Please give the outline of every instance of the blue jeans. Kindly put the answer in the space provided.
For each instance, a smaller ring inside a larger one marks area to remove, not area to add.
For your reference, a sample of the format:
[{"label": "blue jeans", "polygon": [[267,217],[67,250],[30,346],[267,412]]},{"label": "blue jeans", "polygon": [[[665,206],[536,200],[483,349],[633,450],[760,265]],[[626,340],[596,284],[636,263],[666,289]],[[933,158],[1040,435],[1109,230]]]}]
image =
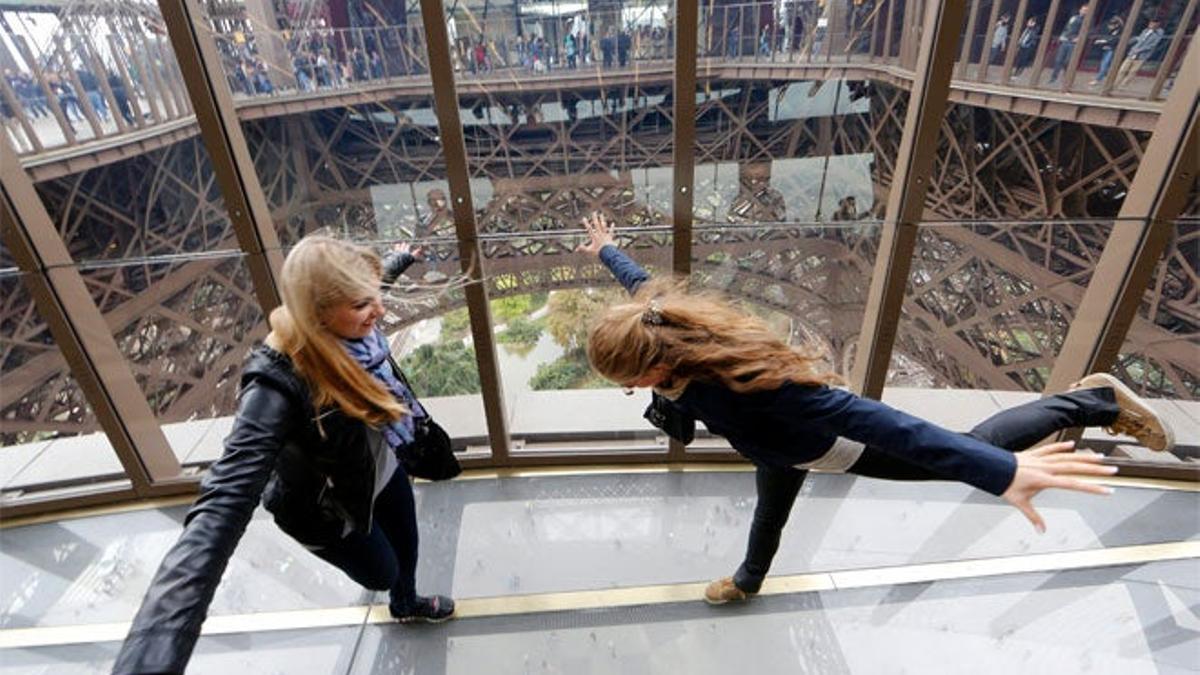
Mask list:
[{"label": "blue jeans", "polygon": [[339,568],[357,583],[371,590],[389,590],[392,607],[408,607],[415,599],[415,577],[418,555],[418,533],[413,492],[407,474],[398,466],[396,472],[374,502],[372,528],[366,536],[352,531],[336,545],[319,549],[313,551],[317,556]]},{"label": "blue jeans", "polygon": [[1074,41],[1060,41],[1056,52],[1050,82],[1056,81],[1061,71],[1065,69],[1070,60],[1074,45]]},{"label": "blue jeans", "polygon": [[1095,78],[1096,81],[1101,81],[1105,79],[1110,69],[1113,58],[1113,49],[1105,49],[1103,51],[1099,69]]},{"label": "blue jeans", "polygon": [[99,117],[104,120],[107,120],[109,116],[106,102],[102,95],[97,91],[87,91],[87,96],[92,107]]},{"label": "blue jeans", "polygon": [[[1105,426],[1114,422],[1119,411],[1111,388],[1097,388],[1050,396],[997,413],[969,431],[968,435],[1013,452],[1023,450],[1056,432],[1072,427]],[[736,586],[746,592],[758,592],[779,545],[783,529],[807,472],[799,469],[758,466],[756,472],[757,503],[751,526],[746,556],[733,577]],[[946,480],[942,475],[869,445],[847,473],[892,480]]]}]

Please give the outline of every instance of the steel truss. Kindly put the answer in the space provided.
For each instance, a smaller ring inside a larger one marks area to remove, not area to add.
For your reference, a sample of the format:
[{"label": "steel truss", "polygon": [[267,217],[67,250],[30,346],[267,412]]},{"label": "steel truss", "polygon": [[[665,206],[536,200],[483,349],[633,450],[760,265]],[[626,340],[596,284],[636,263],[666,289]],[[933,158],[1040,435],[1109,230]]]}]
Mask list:
[{"label": "steel truss", "polygon": [[[927,220],[992,222],[925,227],[920,235],[893,366],[903,381],[943,386],[1041,390],[1149,138],[1143,132],[1056,121],[954,103],[944,121],[926,206]],[[88,262],[82,274],[161,423],[229,413],[239,359],[266,329],[202,146],[194,137],[133,158],[38,184],[39,191],[75,260]],[[797,337],[822,335],[837,370],[849,373],[878,241],[878,207],[859,212],[860,223],[833,223],[839,214],[820,212],[823,225],[795,226],[786,196],[817,206],[823,198],[802,173],[778,170],[781,160],[868,155],[876,205],[882,204],[889,189],[908,92],[879,82],[853,82],[845,93],[860,103],[845,114],[781,120],[773,110],[788,88],[809,90],[813,82],[706,84],[696,114],[697,213],[708,208],[693,237],[693,278],[797,319]],[[602,269],[576,256],[578,218],[596,209],[627,223],[636,257],[664,272],[670,269],[670,187],[652,179],[653,172],[669,168],[673,149],[671,87],[655,84],[556,91],[502,92],[460,98],[485,271],[490,297],[612,283]],[[428,99],[409,98],[244,122],[243,126],[280,240],[285,244],[324,226],[366,238],[423,236],[437,258],[456,257],[451,219],[425,207],[383,217],[370,194],[375,185],[444,185],[445,172]],[[1200,370],[1194,362],[1197,312],[1197,223],[1183,223],[1127,339],[1135,348],[1117,364],[1125,379],[1152,396],[1200,398]],[[86,405],[45,337],[45,327],[9,277],[3,295],[5,386],[0,394],[0,423],[9,443],[35,431],[94,431]],[[462,305],[461,294],[447,293],[415,303],[397,295],[391,331]],[[706,165],[737,165],[737,183],[730,189],[704,185]],[[177,262],[135,262],[141,259],[228,250],[232,254]],[[1200,213],[1195,189],[1188,213]]]}]

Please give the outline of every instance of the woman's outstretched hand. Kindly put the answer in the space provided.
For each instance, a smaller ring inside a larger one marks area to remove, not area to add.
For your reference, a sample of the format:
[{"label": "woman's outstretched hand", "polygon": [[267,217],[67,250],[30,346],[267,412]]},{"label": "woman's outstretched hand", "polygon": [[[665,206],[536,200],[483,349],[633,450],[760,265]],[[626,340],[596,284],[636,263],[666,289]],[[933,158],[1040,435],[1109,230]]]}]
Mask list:
[{"label": "woman's outstretched hand", "polygon": [[577,247],[577,251],[584,252],[598,256],[601,248],[606,245],[615,244],[614,234],[615,230],[615,225],[607,221],[603,215],[598,212],[593,212],[590,216],[583,218],[582,222],[589,235],[589,241]]},{"label": "woman's outstretched hand", "polygon": [[413,256],[414,259],[419,261],[424,259],[424,253],[423,248],[419,246],[412,248],[408,242],[401,242],[393,245],[393,252],[398,253],[407,253]]},{"label": "woman's outstretched hand", "polygon": [[1074,454],[1074,442],[1066,441],[1047,445],[1016,453],[1017,469],[1012,482],[1001,497],[1023,512],[1039,532],[1044,532],[1046,528],[1043,519],[1032,504],[1032,500],[1042,489],[1057,488],[1103,495],[1111,494],[1112,489],[1104,486],[1092,484],[1068,475],[1099,476],[1111,476],[1117,472],[1117,467],[1102,465],[1100,455]]}]

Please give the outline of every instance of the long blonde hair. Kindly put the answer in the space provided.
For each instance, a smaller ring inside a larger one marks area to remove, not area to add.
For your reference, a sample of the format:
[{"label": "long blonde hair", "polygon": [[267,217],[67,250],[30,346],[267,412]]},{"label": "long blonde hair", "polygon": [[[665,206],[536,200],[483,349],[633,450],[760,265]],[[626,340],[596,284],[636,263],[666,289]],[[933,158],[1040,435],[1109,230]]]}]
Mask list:
[{"label": "long blonde hair", "polygon": [[763,321],[738,310],[715,294],[688,292],[683,282],[667,279],[649,281],[641,286],[632,301],[612,306],[600,315],[591,327],[587,348],[588,357],[594,369],[607,379],[620,383],[635,381],[657,366],[666,365],[669,379],[660,387],[669,395],[678,395],[692,379],[716,381],[737,392],[751,392],[777,388],[787,382],[806,384],[841,384],[842,378],[821,368],[822,351],[814,345],[791,347],[770,331]]},{"label": "long blonde hair", "polygon": [[349,355],[336,335],[323,326],[323,317],[331,307],[379,292],[382,269],[381,259],[371,249],[325,236],[310,235],[301,240],[288,255],[282,267],[280,290],[284,304],[272,311],[269,320],[273,334],[267,339],[290,358],[296,371],[308,383],[315,408],[321,410],[331,405],[338,407],[347,415],[377,426],[398,419],[408,411],[388,390]]}]

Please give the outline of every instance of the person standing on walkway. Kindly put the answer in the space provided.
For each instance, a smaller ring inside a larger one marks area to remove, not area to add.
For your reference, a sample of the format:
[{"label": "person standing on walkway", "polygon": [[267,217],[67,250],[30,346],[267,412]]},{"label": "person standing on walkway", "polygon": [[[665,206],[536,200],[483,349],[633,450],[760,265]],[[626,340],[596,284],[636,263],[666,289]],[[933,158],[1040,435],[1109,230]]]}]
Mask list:
[{"label": "person standing on walkway", "polygon": [[1010,19],[1009,15],[1005,14],[999,20],[993,32],[991,43],[989,65],[1002,65],[1008,44],[1009,34],[1009,25]]},{"label": "person standing on walkway", "polygon": [[745,599],[760,589],[779,544],[782,530],[808,470],[820,470],[895,480],[955,480],[1000,497],[1021,511],[1040,532],[1046,525],[1030,500],[1048,487],[1105,495],[1111,490],[1069,476],[1111,476],[1118,469],[1101,464],[1099,455],[1072,454],[1072,441],[1027,449],[1056,431],[1075,426],[1105,426],[1133,435],[1153,450],[1167,450],[1174,444],[1171,428],[1119,381],[1105,374],[1088,376],[1069,391],[998,413],[963,435],[833,386],[840,378],[821,370],[816,348],[792,348],[774,335],[763,322],[712,296],[687,292],[677,282],[655,280],[616,247],[612,226],[599,214],[583,220],[590,238],[579,250],[595,255],[634,297],[607,309],[591,326],[586,352],[596,372],[628,389],[650,387],[655,390],[646,418],[686,445],[699,419],[711,433],[725,437],[737,452],[755,463],[758,498],[745,560],[734,575],[711,582],[704,596],[712,604]]},{"label": "person standing on walkway", "polygon": [[260,498],[281,530],[370,590],[389,590],[389,612],[400,622],[442,622],[452,617],[455,605],[449,597],[417,595],[415,586],[418,534],[414,497],[405,462],[420,451],[449,453],[449,437],[431,420],[391,356],[386,338],[375,325],[384,312],[379,287],[394,280],[416,257],[403,245],[384,262],[371,249],[311,234],[295,245],[282,266],[280,290],[284,304],[270,314],[271,331],[263,344],[253,349],[242,372],[237,416],[221,456],[202,481],[200,494],[186,516],[181,536],[162,561],[117,657],[113,673],[181,673],[187,664],[218,584]]},{"label": "person standing on walkway", "polygon": [[1146,27],[1130,45],[1128,54],[1121,64],[1117,77],[1117,86],[1123,88],[1135,77],[1147,60],[1151,59],[1164,37],[1161,21],[1157,19],[1151,19]]},{"label": "person standing on walkway", "polygon": [[1011,78],[1015,78],[1026,68],[1031,65],[1037,48],[1040,34],[1038,23],[1036,17],[1031,17],[1027,21],[1018,39],[1018,50]]},{"label": "person standing on walkway", "polygon": [[1092,42],[1101,49],[1101,59],[1096,76],[1090,83],[1091,86],[1099,85],[1106,77],[1110,69],[1113,58],[1113,53],[1119,42],[1121,33],[1124,28],[1124,20],[1119,14],[1114,14],[1106,22],[1099,36]]},{"label": "person standing on walkway", "polygon": [[1060,36],[1051,75],[1049,82],[1052,83],[1056,81],[1059,75],[1068,65],[1075,45],[1079,38],[1088,9],[1088,4],[1083,4],[1078,8],[1076,13],[1069,18]]}]

